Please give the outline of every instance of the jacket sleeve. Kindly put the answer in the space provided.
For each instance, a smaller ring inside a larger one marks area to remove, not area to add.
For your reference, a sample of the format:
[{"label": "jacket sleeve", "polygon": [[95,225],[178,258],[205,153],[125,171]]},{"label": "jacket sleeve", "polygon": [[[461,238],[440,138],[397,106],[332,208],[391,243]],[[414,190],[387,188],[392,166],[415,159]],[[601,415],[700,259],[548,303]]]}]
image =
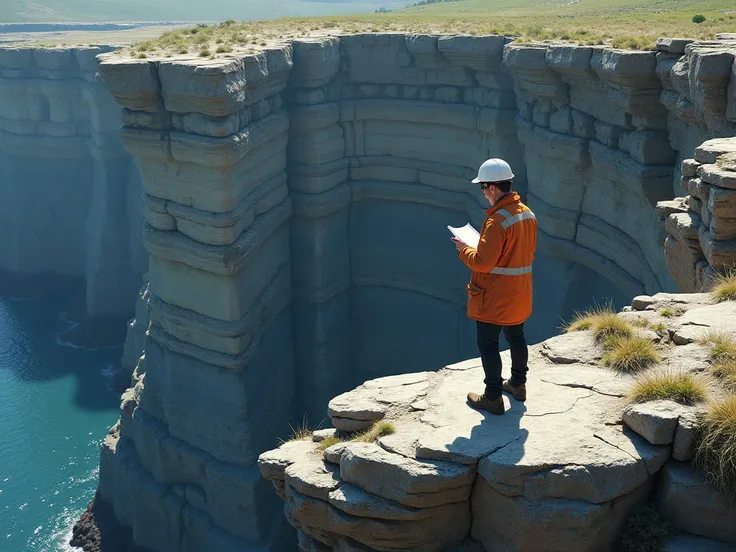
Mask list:
[{"label": "jacket sleeve", "polygon": [[479,240],[477,249],[469,246],[464,247],[459,253],[459,257],[467,267],[476,272],[489,272],[496,266],[502,251],[503,239],[503,230],[500,225],[490,216],[484,224]]}]

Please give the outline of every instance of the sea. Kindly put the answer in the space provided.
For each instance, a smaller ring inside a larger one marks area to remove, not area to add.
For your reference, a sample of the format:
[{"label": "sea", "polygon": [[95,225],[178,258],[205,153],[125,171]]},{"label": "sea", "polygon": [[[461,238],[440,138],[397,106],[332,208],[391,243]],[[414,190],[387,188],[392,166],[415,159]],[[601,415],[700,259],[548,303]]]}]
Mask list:
[{"label": "sea", "polygon": [[122,353],[122,345],[97,349],[82,348],[63,341],[60,336],[74,326],[67,313],[72,307],[63,299],[31,299],[0,297],[0,552],[72,552],[69,542],[73,525],[93,497],[97,484],[100,443],[117,419],[120,395],[112,390],[110,383]]}]

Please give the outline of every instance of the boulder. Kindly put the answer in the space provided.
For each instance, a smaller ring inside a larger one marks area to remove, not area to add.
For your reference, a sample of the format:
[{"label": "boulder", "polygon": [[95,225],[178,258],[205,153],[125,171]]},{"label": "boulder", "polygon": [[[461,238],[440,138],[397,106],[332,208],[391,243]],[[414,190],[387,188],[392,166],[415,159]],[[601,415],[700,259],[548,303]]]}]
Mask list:
[{"label": "boulder", "polygon": [[674,440],[679,418],[687,408],[672,401],[652,401],[643,403],[633,404],[627,407],[623,413],[623,420],[626,425],[653,444],[658,445],[664,445],[671,444]]}]

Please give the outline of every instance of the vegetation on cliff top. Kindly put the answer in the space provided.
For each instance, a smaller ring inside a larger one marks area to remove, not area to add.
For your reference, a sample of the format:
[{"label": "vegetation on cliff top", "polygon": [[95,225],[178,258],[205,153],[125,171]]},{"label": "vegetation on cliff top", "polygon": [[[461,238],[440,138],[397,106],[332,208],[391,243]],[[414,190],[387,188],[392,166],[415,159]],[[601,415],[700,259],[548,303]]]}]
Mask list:
[{"label": "vegetation on cliff top", "polygon": [[736,268],[731,268],[722,273],[717,276],[712,289],[711,294],[716,302],[731,301],[736,301]]},{"label": "vegetation on cliff top", "polygon": [[[602,45],[630,49],[650,49],[660,36],[712,39],[719,33],[736,32],[736,10],[731,0],[654,0],[647,2],[636,0],[590,0],[583,2],[520,0],[491,1],[487,0],[460,0],[456,2],[439,2],[379,13],[305,18],[285,18],[267,21],[238,22],[233,20],[213,25],[204,25],[167,32],[157,39],[144,41],[133,46],[133,51],[136,56],[188,54],[212,57],[238,50],[254,50],[270,44],[307,36],[348,33],[402,32],[483,35],[505,35],[515,37],[518,42],[551,41],[583,45]],[[695,14],[703,17],[701,24],[693,21]]]},{"label": "vegetation on cliff top", "polygon": [[603,341],[611,337],[632,337],[634,334],[633,326],[617,315],[611,303],[606,305],[592,307],[582,312],[576,312],[573,317],[572,321],[563,327],[565,332],[591,330],[598,341]]},{"label": "vegetation on cliff top", "polygon": [[689,373],[667,372],[660,373],[647,373],[637,378],[628,397],[633,402],[643,402],[657,400],[671,400],[686,405],[691,405],[705,401],[708,395],[708,390],[706,385]]},{"label": "vegetation on cliff top", "polygon": [[729,394],[724,398],[712,404],[709,408],[702,423],[695,457],[696,463],[699,467],[708,477],[713,485],[717,488],[730,493],[736,495],[736,394]]}]

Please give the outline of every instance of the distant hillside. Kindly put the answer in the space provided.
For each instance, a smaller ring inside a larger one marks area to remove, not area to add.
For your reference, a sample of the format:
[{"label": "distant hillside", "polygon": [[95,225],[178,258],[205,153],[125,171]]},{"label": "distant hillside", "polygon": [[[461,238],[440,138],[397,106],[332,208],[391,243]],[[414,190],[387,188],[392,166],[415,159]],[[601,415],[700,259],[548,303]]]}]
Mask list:
[{"label": "distant hillside", "polygon": [[371,12],[380,7],[394,8],[409,4],[411,0],[200,0],[0,0],[0,23],[49,22],[172,21],[205,21],[234,19],[245,20],[292,16],[318,16],[365,12]]}]

